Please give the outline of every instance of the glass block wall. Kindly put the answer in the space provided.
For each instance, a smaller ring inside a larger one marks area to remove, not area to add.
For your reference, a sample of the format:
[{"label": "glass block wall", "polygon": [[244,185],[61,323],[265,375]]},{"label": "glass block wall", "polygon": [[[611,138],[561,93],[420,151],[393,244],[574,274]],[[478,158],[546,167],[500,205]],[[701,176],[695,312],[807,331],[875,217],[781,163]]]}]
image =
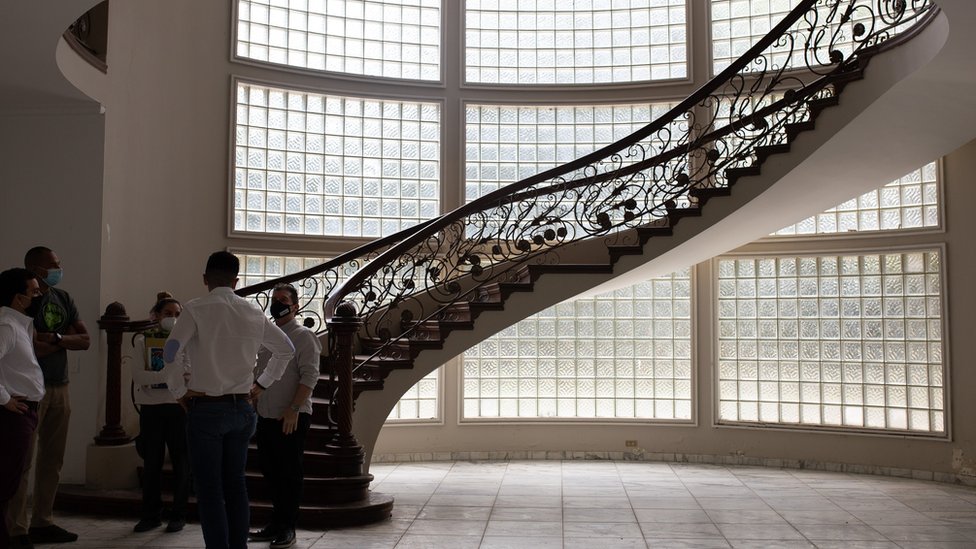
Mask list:
[{"label": "glass block wall", "polygon": [[403,422],[430,421],[439,419],[438,399],[439,374],[440,370],[436,370],[423,378],[403,395],[389,415],[387,421],[392,423]]},{"label": "glass block wall", "polygon": [[386,235],[439,215],[439,170],[440,110],[438,104],[342,97],[238,83],[237,96],[233,202],[233,231],[298,235],[377,237]]},{"label": "glass block wall", "polygon": [[[576,159],[627,136],[669,111],[675,104],[669,103],[632,105],[550,106],[486,105],[470,104],[466,106],[465,134],[466,200],[470,201],[499,188]],[[682,128],[675,128],[675,132],[682,132]]]},{"label": "glass block wall", "polygon": [[719,73],[765,35],[790,12],[798,0],[711,0],[711,33],[713,68],[713,74]]},{"label": "glass block wall", "polygon": [[470,83],[519,85],[532,84],[587,84],[620,83],[687,77],[686,0],[585,0],[570,2],[555,0],[465,0],[465,78]]},{"label": "glass block wall", "polygon": [[717,259],[718,309],[718,369],[719,421],[732,423],[763,423],[945,434],[945,365],[943,361],[942,258],[939,249],[926,250],[857,255],[727,258]]},{"label": "glass block wall", "polygon": [[[798,4],[800,0],[710,0],[713,74],[718,74],[762,38],[788,14]],[[868,0],[857,0],[844,3],[843,7],[857,5],[848,20],[831,13],[834,3],[817,2],[819,17],[815,22],[820,30],[817,59],[802,56],[787,57],[792,45],[785,41],[773,45],[767,52],[773,52],[767,57],[770,64],[777,67],[801,68],[803,64],[829,64],[830,51],[838,51],[846,58],[851,55],[855,46],[853,34],[854,25],[860,21],[869,21],[872,13],[877,12],[883,3],[890,13],[894,2]],[[795,30],[809,27],[810,19],[806,16],[792,26]],[[894,27],[894,32],[898,33],[911,26],[911,22]],[[801,32],[796,36],[807,37],[809,32]]]},{"label": "glass block wall", "polygon": [[843,203],[820,214],[810,217],[776,232],[776,236],[831,234],[856,232],[930,228],[940,226],[937,162],[932,162],[884,186]]},{"label": "glass block wall", "polygon": [[440,79],[440,0],[237,0],[237,16],[236,52],[239,57],[307,69],[380,77],[436,81]]},{"label": "glass block wall", "polygon": [[692,419],[691,272],[683,271],[595,297],[570,301],[549,308],[504,330],[465,352],[463,359],[462,418],[469,419],[601,418],[688,421]]}]

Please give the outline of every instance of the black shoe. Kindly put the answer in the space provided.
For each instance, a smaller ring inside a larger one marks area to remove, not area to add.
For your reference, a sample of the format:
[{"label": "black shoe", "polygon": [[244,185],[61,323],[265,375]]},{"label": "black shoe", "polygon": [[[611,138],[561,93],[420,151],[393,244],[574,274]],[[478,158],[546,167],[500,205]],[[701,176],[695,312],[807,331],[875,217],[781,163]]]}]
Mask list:
[{"label": "black shoe", "polygon": [[296,538],[295,531],[289,528],[281,531],[271,542],[270,547],[272,549],[283,549],[293,547],[296,543]]},{"label": "black shoe", "polygon": [[167,525],[165,532],[169,533],[173,533],[177,532],[182,531],[186,523],[184,519],[171,519]]},{"label": "black shoe", "polygon": [[250,531],[248,537],[249,541],[258,542],[271,541],[277,538],[278,534],[278,529],[270,525],[256,531]]},{"label": "black shoe", "polygon": [[29,532],[30,541],[35,544],[50,543],[67,543],[77,541],[78,535],[68,531],[56,525],[51,525],[44,527],[33,527],[29,528]]},{"label": "black shoe", "polygon": [[160,519],[156,517],[150,518],[143,518],[134,526],[133,531],[137,533],[146,532],[154,529],[160,527],[162,523]]},{"label": "black shoe", "polygon": [[34,549],[34,546],[29,536],[27,535],[22,535],[18,536],[14,536],[9,539],[10,543],[9,547],[12,549]]}]

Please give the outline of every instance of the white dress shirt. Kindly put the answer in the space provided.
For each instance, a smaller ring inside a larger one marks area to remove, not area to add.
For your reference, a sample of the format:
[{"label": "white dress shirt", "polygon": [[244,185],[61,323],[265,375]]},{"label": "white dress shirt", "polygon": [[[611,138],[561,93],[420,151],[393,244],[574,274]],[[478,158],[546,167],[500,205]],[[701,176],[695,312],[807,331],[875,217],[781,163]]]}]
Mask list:
[{"label": "white dress shirt", "polygon": [[[254,381],[253,373],[259,348],[263,346],[272,352],[268,366],[258,378],[257,383],[266,388],[279,379],[294,353],[294,348],[287,336],[265,316],[255,304],[238,296],[228,287],[219,287],[212,290],[207,296],[189,301],[185,306],[165,346],[166,378],[169,389],[176,397],[181,397],[187,389],[213,396],[248,393]],[[190,381],[182,384],[183,364],[179,357],[181,350],[186,352],[190,365]]]},{"label": "white dress shirt", "polygon": [[6,405],[13,396],[24,396],[28,401],[39,402],[45,394],[43,375],[33,350],[32,325],[33,319],[10,307],[4,306],[0,308],[0,405]]},{"label": "white dress shirt", "polygon": [[[322,345],[315,333],[299,323],[295,318],[280,327],[290,339],[295,347],[295,356],[288,364],[280,380],[261,395],[258,401],[257,411],[260,417],[278,419],[290,407],[300,384],[314,389],[319,377],[319,368]],[[266,349],[262,348],[258,356],[258,373],[263,372],[272,354]],[[300,406],[299,412],[312,414],[311,395]]]}]

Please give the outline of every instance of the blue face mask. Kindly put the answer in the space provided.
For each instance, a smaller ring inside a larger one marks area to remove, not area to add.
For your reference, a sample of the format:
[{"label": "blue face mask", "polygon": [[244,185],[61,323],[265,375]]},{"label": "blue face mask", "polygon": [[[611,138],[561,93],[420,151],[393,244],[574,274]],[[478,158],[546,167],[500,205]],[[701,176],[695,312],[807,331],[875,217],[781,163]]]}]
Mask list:
[{"label": "blue face mask", "polygon": [[63,274],[63,270],[60,268],[53,269],[47,269],[47,275],[43,280],[46,285],[50,287],[56,286],[62,279]]}]

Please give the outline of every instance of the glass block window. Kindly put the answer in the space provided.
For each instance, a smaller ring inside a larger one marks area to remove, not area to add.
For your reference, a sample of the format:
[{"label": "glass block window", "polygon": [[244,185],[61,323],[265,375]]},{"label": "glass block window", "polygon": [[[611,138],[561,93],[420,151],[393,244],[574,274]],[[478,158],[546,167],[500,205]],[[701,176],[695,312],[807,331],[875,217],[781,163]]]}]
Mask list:
[{"label": "glass block window", "polygon": [[824,234],[907,229],[920,229],[940,226],[937,164],[932,162],[879,189],[866,193],[819,214],[777,231],[774,235],[781,236]]},{"label": "glass block window", "polygon": [[403,395],[389,415],[386,421],[392,423],[426,421],[439,419],[438,402],[439,369],[424,377]]},{"label": "glass block window", "polygon": [[[718,74],[763,37],[799,4],[799,0],[711,0],[711,18],[713,73]],[[864,1],[844,3],[860,5],[861,9],[854,10],[849,21],[830,13],[836,8],[837,2],[817,2],[818,16],[815,21],[822,36],[833,36],[834,44],[825,39],[818,53],[816,62],[825,64],[829,63],[829,50],[836,50],[842,53],[845,59],[852,55],[855,44],[853,40],[853,26],[862,20],[871,29],[872,13],[876,13],[881,2]],[[793,45],[785,41],[766,50],[772,54],[767,58],[772,66],[796,68],[814,60],[805,56],[799,50],[803,48],[802,44]],[[915,24],[910,20],[894,27],[890,33],[898,34]],[[794,24],[793,29],[808,28],[811,19],[808,15]],[[922,3],[908,5],[908,16],[912,15]],[[810,34],[807,30],[795,35],[803,41]],[[793,46],[797,49],[792,59],[788,55]]]},{"label": "glass block window", "polygon": [[945,366],[943,362],[941,252],[934,250],[893,253],[791,257],[719,258],[718,262],[718,301],[719,417],[722,422],[812,426],[939,434],[945,434]]},{"label": "glass block window", "polygon": [[718,74],[764,36],[792,10],[799,0],[711,0],[711,18],[713,73]]},{"label": "glass block window", "polygon": [[[465,129],[466,135],[466,175],[465,198],[470,201],[499,188],[576,159],[631,134],[669,111],[674,106],[671,102],[633,105],[553,106],[527,106],[467,105]],[[660,152],[660,145],[654,142],[647,154]],[[687,127],[675,127],[673,131],[677,135],[687,131]]]},{"label": "glass block window", "polygon": [[238,83],[234,169],[234,231],[270,234],[376,237],[386,235],[439,215],[439,152],[440,110],[437,104],[336,96]]},{"label": "glass block window", "polygon": [[440,81],[440,0],[238,0],[237,41],[236,45],[238,57],[308,69],[381,77]]},{"label": "glass block window", "polygon": [[691,270],[680,272],[595,297],[570,301],[552,307],[509,327],[465,352],[463,356],[462,414],[464,419],[507,418],[561,418],[565,419],[602,418],[689,421],[692,417]]},{"label": "glass block window", "polygon": [[470,83],[519,85],[532,84],[588,84],[621,83],[687,77],[686,0],[587,0],[568,2],[553,0],[465,0],[465,35],[466,81]]}]

